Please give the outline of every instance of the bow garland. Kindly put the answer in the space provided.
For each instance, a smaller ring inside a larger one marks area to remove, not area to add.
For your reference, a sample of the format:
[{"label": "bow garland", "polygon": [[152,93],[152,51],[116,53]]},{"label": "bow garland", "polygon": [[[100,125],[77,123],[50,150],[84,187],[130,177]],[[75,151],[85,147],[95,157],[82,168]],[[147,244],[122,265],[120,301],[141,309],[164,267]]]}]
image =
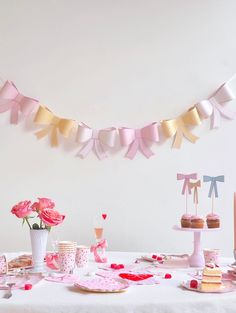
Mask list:
[{"label": "bow garland", "polygon": [[[227,119],[234,119],[236,116],[236,112],[232,112],[225,108],[225,104],[236,98],[229,86],[229,83],[235,76],[218,88],[214,94],[206,100],[201,101],[180,116],[174,119],[160,121],[160,125],[155,122],[139,129],[134,129],[125,127],[117,128],[113,127],[99,130],[93,129],[82,123],[78,123],[76,143],[83,145],[77,155],[84,159],[88,155],[90,151],[94,151],[97,157],[101,160],[107,157],[107,150],[115,147],[117,134],[119,134],[119,137],[121,146],[128,147],[125,157],[132,159],[136,156],[138,150],[147,158],[151,157],[154,153],[149,147],[155,143],[159,142],[159,131],[162,131],[163,135],[168,138],[173,137],[173,148],[181,148],[182,142],[184,137],[194,144],[198,138],[191,132],[190,128],[200,125],[202,119],[211,118],[211,128],[215,128],[220,126],[221,116]],[[19,115],[25,118],[37,110],[34,120],[35,124],[43,125],[45,127],[34,134],[40,139],[48,135],[50,136],[51,147],[58,146],[58,133],[67,139],[76,127],[76,122],[71,119],[59,118],[45,106],[39,104],[37,100],[25,96],[19,92],[13,82],[7,81],[0,90],[0,113],[10,111],[10,124],[17,124],[19,119]],[[184,194],[186,189],[186,180],[184,183],[182,194]],[[217,192],[217,187],[213,187],[215,191],[215,196]],[[188,185],[188,193],[192,193],[191,192]]]}]

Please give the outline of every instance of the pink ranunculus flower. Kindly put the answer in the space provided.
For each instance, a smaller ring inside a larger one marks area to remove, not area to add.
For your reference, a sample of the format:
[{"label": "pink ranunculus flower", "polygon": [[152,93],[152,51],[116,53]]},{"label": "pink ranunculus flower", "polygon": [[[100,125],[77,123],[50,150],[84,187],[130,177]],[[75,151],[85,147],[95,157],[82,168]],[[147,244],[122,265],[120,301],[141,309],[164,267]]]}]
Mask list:
[{"label": "pink ranunculus flower", "polygon": [[39,217],[43,222],[45,225],[50,226],[54,226],[58,225],[62,223],[65,217],[65,215],[62,215],[58,212],[54,210],[49,208],[45,208],[39,213]]},{"label": "pink ranunculus flower", "polygon": [[28,216],[32,213],[32,209],[30,205],[31,205],[31,201],[25,200],[26,201],[22,201],[17,204],[12,208],[11,213],[16,215],[19,218],[24,218]]},{"label": "pink ranunculus flower", "polygon": [[39,212],[46,208],[53,209],[55,207],[55,203],[50,199],[46,198],[38,198],[39,201],[38,202],[34,202],[31,207],[33,211],[35,211]]}]

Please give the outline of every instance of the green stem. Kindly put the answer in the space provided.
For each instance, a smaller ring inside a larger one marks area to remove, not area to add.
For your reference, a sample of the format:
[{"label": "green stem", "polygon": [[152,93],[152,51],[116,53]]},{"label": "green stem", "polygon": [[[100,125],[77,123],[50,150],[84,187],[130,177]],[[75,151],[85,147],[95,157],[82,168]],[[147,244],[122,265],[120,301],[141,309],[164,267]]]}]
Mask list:
[{"label": "green stem", "polygon": [[43,229],[43,226],[41,218],[40,221],[40,229]]},{"label": "green stem", "polygon": [[32,229],[32,228],[30,224],[27,217],[25,217],[25,219],[30,229]]}]

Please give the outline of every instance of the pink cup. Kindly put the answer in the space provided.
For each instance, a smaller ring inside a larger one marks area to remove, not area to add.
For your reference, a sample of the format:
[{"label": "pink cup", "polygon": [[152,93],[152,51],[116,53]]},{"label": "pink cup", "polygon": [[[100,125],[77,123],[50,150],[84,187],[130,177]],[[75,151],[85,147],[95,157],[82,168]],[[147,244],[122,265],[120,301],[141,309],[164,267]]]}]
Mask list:
[{"label": "pink cup", "polygon": [[204,249],[203,253],[204,253],[205,264],[212,263],[217,264],[215,265],[219,265],[219,261],[220,251],[219,249]]},{"label": "pink cup", "polygon": [[80,245],[82,246],[77,246],[76,255],[76,263],[77,267],[83,267],[87,266],[89,258],[90,250],[90,249],[91,248],[84,246]]},{"label": "pink cup", "polygon": [[60,253],[59,251],[59,256],[58,260],[60,271],[60,272],[64,273],[68,273],[68,274],[73,272],[75,265],[75,258],[76,254],[75,252],[65,253]]},{"label": "pink cup", "polygon": [[0,274],[6,274],[8,270],[8,269],[7,261],[5,255],[0,255]]}]

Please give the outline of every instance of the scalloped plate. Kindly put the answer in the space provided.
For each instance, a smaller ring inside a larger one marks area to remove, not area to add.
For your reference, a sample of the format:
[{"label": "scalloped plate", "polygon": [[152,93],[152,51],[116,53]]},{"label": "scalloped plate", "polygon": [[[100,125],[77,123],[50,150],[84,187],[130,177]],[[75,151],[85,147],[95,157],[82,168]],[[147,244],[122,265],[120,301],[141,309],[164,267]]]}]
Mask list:
[{"label": "scalloped plate", "polygon": [[121,279],[110,279],[98,277],[90,279],[76,282],[74,286],[80,289],[88,292],[103,293],[115,293],[122,292],[126,291],[129,287],[129,284],[125,281]]}]

